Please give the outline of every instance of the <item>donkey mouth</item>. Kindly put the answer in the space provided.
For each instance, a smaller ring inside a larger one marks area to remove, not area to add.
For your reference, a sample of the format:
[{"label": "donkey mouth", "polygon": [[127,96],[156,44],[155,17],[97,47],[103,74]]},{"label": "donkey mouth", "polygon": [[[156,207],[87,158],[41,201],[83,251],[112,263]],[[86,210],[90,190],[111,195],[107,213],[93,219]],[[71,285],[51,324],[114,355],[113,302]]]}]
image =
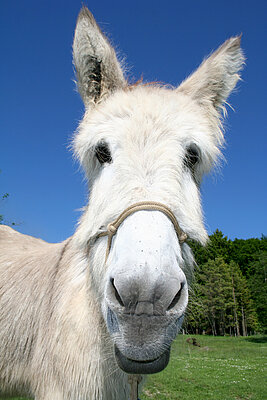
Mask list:
[{"label": "donkey mouth", "polygon": [[167,365],[169,361],[170,352],[170,348],[169,348],[157,358],[148,360],[141,361],[128,358],[124,355],[121,352],[115,344],[115,355],[118,365],[124,372],[132,374],[151,374],[159,372],[163,370]]}]

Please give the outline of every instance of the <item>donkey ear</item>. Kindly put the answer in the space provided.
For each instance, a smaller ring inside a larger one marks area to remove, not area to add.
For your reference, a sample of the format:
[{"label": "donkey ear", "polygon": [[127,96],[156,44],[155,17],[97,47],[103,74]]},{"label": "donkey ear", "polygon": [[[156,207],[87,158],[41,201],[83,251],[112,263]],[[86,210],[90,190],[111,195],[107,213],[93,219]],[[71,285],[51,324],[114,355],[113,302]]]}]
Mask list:
[{"label": "donkey ear", "polygon": [[78,17],[73,44],[73,60],[76,71],[78,87],[80,93],[86,106],[92,103],[98,102],[105,96],[127,85],[121,68],[116,56],[115,52],[108,40],[101,31],[93,16],[87,8],[83,7]]},{"label": "donkey ear", "polygon": [[182,92],[191,96],[201,105],[206,106],[213,105],[218,112],[220,109],[224,110],[224,103],[240,78],[239,72],[242,68],[245,59],[242,51],[240,47],[241,36],[237,37],[231,38],[221,46],[208,58],[204,60],[198,69],[178,87],[178,91]]}]

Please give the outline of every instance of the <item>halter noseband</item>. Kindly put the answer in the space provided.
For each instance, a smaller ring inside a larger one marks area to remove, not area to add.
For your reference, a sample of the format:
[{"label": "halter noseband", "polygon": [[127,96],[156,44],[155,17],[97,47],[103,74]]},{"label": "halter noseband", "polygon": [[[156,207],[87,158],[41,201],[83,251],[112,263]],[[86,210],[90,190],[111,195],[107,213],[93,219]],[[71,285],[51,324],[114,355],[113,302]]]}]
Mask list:
[{"label": "halter noseband", "polygon": [[113,222],[109,223],[107,227],[107,231],[101,233],[97,235],[97,238],[105,236],[108,236],[108,241],[107,245],[105,261],[107,261],[111,246],[113,237],[116,233],[119,227],[126,218],[136,212],[139,211],[149,210],[154,211],[159,211],[165,214],[171,221],[173,225],[178,238],[180,244],[184,243],[188,237],[186,233],[181,229],[174,214],[168,207],[163,204],[159,202],[149,201],[144,201],[142,202],[134,203],[123,211]]}]

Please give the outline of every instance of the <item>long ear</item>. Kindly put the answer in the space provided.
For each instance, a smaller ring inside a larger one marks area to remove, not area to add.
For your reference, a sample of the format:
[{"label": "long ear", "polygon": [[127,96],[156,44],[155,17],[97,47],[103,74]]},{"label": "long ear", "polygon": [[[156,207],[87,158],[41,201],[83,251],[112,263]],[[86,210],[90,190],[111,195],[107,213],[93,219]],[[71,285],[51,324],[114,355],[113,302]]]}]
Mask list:
[{"label": "long ear", "polygon": [[73,61],[75,66],[78,84],[78,88],[86,107],[91,103],[99,102],[103,97],[127,85],[123,75],[122,70],[118,61],[114,50],[98,26],[93,16],[87,8],[83,7],[78,17],[73,44]]},{"label": "long ear", "polygon": [[241,35],[238,37],[230,38],[208,58],[204,60],[198,69],[178,87],[178,91],[182,92],[189,95],[197,101],[200,105],[207,106],[211,105],[218,111],[222,108],[224,111],[224,103],[240,78],[239,73],[244,63],[244,56],[240,46]]}]

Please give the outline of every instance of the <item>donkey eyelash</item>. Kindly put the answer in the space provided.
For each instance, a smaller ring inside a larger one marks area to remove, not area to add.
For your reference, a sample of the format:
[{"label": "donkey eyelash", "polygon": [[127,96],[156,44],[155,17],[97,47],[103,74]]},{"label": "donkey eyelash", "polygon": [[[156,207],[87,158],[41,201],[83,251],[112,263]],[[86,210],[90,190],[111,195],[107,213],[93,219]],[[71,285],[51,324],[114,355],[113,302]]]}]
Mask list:
[{"label": "donkey eyelash", "polygon": [[95,150],[95,154],[100,164],[102,165],[105,163],[110,163],[112,162],[112,158],[110,150],[108,145],[105,141],[101,141],[96,145]]}]

